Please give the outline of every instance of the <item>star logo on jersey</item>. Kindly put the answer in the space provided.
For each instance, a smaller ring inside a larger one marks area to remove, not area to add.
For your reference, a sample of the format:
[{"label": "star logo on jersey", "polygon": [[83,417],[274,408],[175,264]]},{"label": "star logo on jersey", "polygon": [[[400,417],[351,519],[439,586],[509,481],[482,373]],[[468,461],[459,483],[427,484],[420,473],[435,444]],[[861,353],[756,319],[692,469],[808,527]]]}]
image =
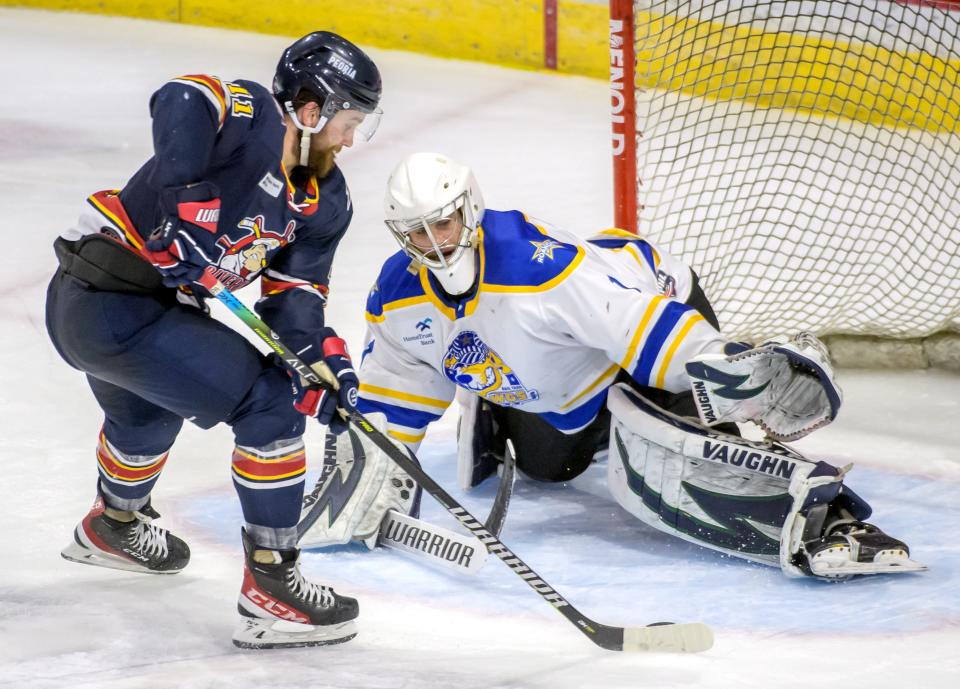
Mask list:
[{"label": "star logo on jersey", "polygon": [[561,244],[551,239],[547,239],[541,242],[530,241],[531,244],[536,247],[530,261],[535,261],[540,264],[543,264],[546,259],[554,260],[553,249],[560,247]]},{"label": "star logo on jersey", "polygon": [[518,406],[540,399],[539,392],[525,387],[513,371],[493,349],[483,342],[477,333],[470,331],[463,331],[458,334],[449,347],[443,358],[443,369],[448,378],[459,386],[477,394],[494,404],[511,407]]}]

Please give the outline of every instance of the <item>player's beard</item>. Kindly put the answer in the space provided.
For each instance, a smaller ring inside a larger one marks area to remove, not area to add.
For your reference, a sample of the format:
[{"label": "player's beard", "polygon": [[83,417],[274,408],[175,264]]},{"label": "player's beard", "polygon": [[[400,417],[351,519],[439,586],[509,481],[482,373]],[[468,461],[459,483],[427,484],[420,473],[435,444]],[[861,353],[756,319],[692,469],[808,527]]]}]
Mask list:
[{"label": "player's beard", "polygon": [[307,166],[297,165],[290,174],[291,181],[296,187],[304,189],[311,178],[322,179],[328,175],[335,165],[336,154],[340,152],[342,146],[322,148],[315,146],[312,140]]},{"label": "player's beard", "polygon": [[342,146],[329,147],[331,148],[317,149],[311,148],[308,160],[308,168],[311,174],[317,177],[317,179],[322,179],[328,175],[335,165],[335,158],[342,148]]}]

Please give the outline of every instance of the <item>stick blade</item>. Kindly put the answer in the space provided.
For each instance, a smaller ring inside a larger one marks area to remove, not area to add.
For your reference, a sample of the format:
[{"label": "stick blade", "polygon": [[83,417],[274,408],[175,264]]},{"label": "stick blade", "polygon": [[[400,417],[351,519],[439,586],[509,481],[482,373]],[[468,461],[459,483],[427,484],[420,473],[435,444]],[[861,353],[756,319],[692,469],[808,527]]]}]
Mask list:
[{"label": "stick blade", "polygon": [[714,639],[712,631],[706,624],[698,623],[662,624],[643,627],[629,627],[624,629],[623,652],[658,652],[691,653],[706,651],[713,646]]}]

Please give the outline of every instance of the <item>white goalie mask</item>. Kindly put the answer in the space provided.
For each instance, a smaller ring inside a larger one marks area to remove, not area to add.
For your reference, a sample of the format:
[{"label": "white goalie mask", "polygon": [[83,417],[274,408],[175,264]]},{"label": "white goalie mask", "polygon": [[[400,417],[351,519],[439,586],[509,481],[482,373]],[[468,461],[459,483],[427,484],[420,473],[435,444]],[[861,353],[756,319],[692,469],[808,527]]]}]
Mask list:
[{"label": "white goalie mask", "polygon": [[405,253],[413,259],[413,268],[426,267],[434,274],[446,292],[451,295],[462,294],[470,289],[476,278],[475,252],[478,228],[484,213],[483,199],[471,169],[439,154],[422,152],[410,155],[399,163],[388,179],[385,201],[385,223]]}]

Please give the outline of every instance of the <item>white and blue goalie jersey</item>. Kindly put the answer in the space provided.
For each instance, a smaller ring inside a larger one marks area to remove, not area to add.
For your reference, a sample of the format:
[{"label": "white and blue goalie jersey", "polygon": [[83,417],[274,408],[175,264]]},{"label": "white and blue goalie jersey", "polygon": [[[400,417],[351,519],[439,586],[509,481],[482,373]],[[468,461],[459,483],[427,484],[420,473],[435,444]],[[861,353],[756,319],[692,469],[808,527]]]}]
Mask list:
[{"label": "white and blue goalie jersey", "polygon": [[576,432],[590,423],[606,401],[607,390],[622,368],[641,384],[676,392],[690,388],[684,362],[703,351],[720,351],[725,340],[696,310],[684,304],[692,287],[692,273],[684,263],[658,250],[648,242],[622,230],[609,230],[585,241],[569,233],[544,229],[518,211],[486,211],[479,232],[478,281],[472,292],[451,301],[427,269],[411,274],[409,257],[400,251],[386,261],[366,304],[368,330],[360,370],[360,412],[386,414],[389,434],[416,448],[428,424],[442,415],[460,387],[493,403],[535,413],[563,432]]}]

